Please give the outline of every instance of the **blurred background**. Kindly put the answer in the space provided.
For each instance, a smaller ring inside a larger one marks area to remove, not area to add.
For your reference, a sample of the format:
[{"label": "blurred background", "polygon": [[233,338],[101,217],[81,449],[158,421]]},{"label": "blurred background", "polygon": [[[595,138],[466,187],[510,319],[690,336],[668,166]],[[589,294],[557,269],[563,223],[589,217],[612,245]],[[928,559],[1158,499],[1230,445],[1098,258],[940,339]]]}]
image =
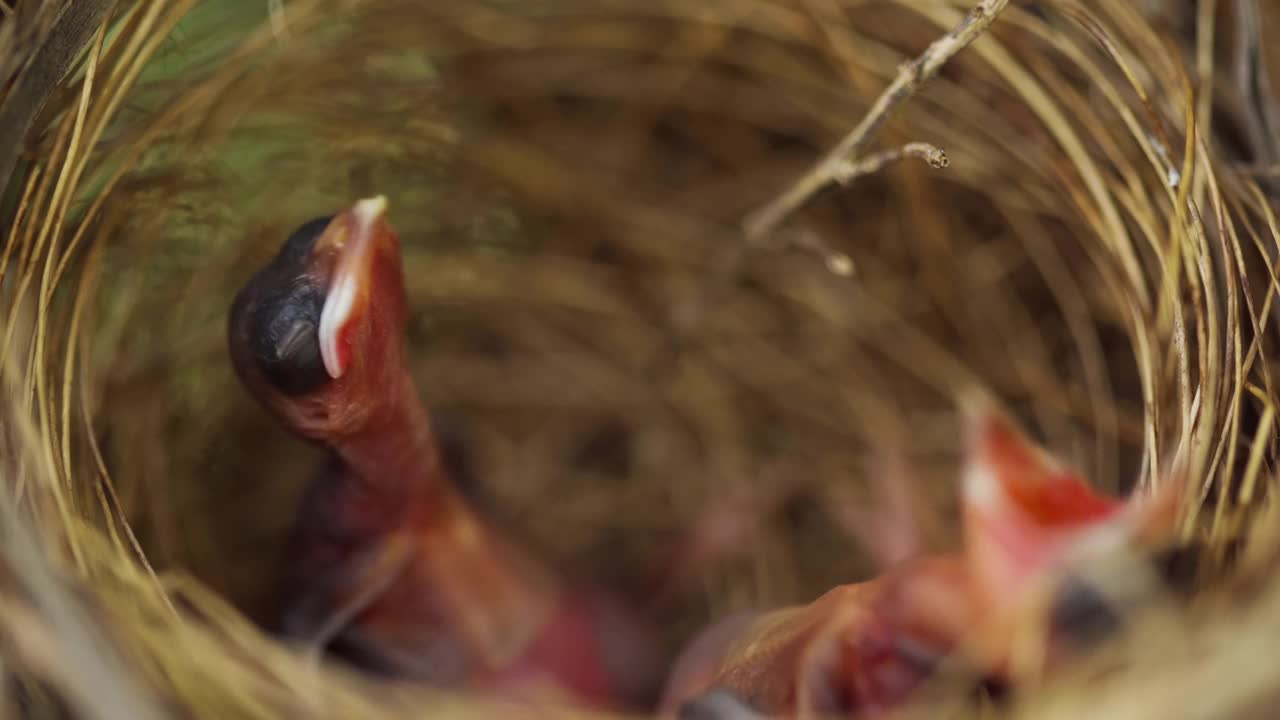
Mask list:
[{"label": "blurred background", "polygon": [[[672,648],[727,611],[808,601],[833,585],[868,578],[901,553],[954,547],[960,432],[954,394],[976,383],[998,396],[1037,439],[1109,494],[1160,484],[1180,449],[1199,487],[1187,509],[1187,534],[1217,540],[1237,532],[1268,497],[1274,452],[1274,178],[1280,143],[1275,87],[1280,8],[1266,2],[1011,2],[988,32],[898,107],[863,155],[924,141],[946,152],[945,168],[911,156],[825,189],[764,237],[744,231],[744,218],[779,195],[854,127],[903,65],[962,19],[969,0],[484,1],[480,3],[123,0],[105,5],[68,76],[57,81],[21,138],[0,208],[6,240],[0,278],[11,418],[5,422],[16,511],[35,520],[36,536],[68,555],[116,640],[144,656],[142,676],[196,716],[241,717],[239,700],[193,699],[178,657],[119,616],[121,603],[169,603],[136,589],[152,571],[165,592],[196,585],[251,620],[262,620],[299,495],[323,455],[279,428],[232,375],[225,319],[234,293],[300,223],[383,193],[404,249],[413,371],[458,473],[484,511],[557,563],[645,599],[658,593]],[[0,0],[0,96],[12,100],[65,14],[25,1]],[[209,696],[245,692],[204,677]],[[212,640],[198,652],[244,653]],[[269,706],[287,707],[294,689],[279,690]],[[201,599],[188,610],[218,626]]]}]

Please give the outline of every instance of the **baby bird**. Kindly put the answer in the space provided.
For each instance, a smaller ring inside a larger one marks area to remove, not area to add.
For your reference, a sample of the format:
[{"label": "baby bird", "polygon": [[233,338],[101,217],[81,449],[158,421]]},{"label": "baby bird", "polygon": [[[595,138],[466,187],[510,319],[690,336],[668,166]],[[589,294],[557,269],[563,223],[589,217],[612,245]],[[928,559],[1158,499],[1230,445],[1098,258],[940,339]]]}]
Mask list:
[{"label": "baby bird", "polygon": [[329,458],[304,498],[283,567],[278,630],[290,639],[333,651],[363,668],[442,687],[487,692],[504,698],[565,700],[606,707],[635,707],[660,680],[649,649],[653,641],[637,620],[604,593],[572,586],[506,537],[472,508],[444,469],[432,426],[406,362],[407,305],[398,236],[387,221],[384,197],[360,200],[347,210],[302,224],[237,294],[229,316],[229,348],[235,371],[249,392],[290,431],[327,449]]},{"label": "baby bird", "polygon": [[1038,676],[1087,640],[1093,641],[1117,627],[1116,609],[1077,577],[1077,572],[1128,551],[1163,546],[1172,536],[1181,483],[1171,483],[1155,495],[1124,500],[1102,496],[1018,431],[1010,421],[979,402],[968,409],[968,447],[960,486],[964,545],[959,552],[913,557],[872,580],[837,587],[807,605],[743,613],[720,621],[694,640],[678,658],[662,700],[663,716],[723,720],[754,718],[877,717],[909,701],[947,660],[959,661],[977,686],[1003,690]]}]

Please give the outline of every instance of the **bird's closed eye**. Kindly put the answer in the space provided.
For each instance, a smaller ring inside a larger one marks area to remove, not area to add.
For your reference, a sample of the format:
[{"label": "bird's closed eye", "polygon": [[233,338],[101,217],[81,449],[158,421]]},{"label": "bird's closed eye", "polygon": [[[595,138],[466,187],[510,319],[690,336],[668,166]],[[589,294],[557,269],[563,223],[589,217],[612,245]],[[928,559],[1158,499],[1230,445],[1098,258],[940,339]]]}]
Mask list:
[{"label": "bird's closed eye", "polygon": [[318,336],[319,317],[324,301],[323,291],[308,284],[298,284],[288,288],[286,292],[268,297],[255,309],[250,336],[256,361],[268,381],[277,389],[289,395],[297,395],[313,391],[330,380],[324,367]]},{"label": "bird's closed eye", "polygon": [[276,344],[277,357],[283,362],[298,361],[308,353],[308,345],[314,345],[317,328],[313,323],[299,320],[293,323]]}]

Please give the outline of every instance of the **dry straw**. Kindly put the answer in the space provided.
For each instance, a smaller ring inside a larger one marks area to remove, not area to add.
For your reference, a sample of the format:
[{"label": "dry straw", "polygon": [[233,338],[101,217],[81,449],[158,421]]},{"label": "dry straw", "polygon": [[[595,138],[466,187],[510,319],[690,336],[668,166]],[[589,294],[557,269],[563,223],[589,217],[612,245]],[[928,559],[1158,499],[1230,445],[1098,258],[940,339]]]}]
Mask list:
[{"label": "dry straw", "polygon": [[[1158,3],[932,0],[417,2],[0,2],[0,164],[8,184],[0,203],[0,355],[4,360],[0,661],[10,716],[265,718],[491,717],[502,712],[482,700],[377,682],[308,660],[257,631],[279,540],[316,454],[279,431],[232,379],[222,325],[232,292],[296,224],[372,192],[386,193],[405,246],[416,370],[428,402],[456,432],[481,502],[551,559],[647,595],[658,572],[673,645],[709,617],[746,605],[794,602],[873,571],[878,559],[953,541],[957,394],[978,387],[1001,398],[1050,446],[1111,492],[1145,491],[1184,471],[1196,480],[1183,527],[1215,549],[1245,532],[1251,540],[1241,570],[1190,609],[1153,603],[1122,642],[1024,698],[1013,711],[1041,717],[1246,717],[1264,712],[1280,683],[1267,641],[1280,627],[1280,590],[1265,577],[1275,545],[1268,503],[1276,447],[1275,327],[1274,106],[1264,30],[1278,19],[1262,3],[1202,0],[1184,17]],[[704,529],[701,566],[664,565],[683,529]],[[912,482],[907,499],[882,497],[886,477]],[[875,525],[879,501],[913,521]]]}]

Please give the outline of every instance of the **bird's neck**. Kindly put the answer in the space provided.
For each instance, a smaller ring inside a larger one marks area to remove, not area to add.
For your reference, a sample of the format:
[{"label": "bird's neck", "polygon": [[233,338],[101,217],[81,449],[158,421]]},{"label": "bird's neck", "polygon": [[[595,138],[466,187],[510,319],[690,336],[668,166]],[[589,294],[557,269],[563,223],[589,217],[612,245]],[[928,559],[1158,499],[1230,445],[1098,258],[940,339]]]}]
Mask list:
[{"label": "bird's neck", "polygon": [[343,492],[349,498],[355,498],[353,505],[373,514],[376,523],[384,532],[409,524],[436,537],[437,541],[447,545],[453,541],[440,535],[449,535],[449,529],[472,525],[476,520],[476,514],[454,483],[442,461],[428,413],[419,400],[413,382],[406,374],[398,388],[386,394],[392,398],[361,431],[345,438],[333,448],[345,466],[348,487]]},{"label": "bird's neck", "polygon": [[483,665],[495,668],[509,662],[535,637],[555,601],[559,586],[547,569],[501,537],[479,517],[455,487],[442,466],[428,417],[406,372],[402,386],[394,389],[395,400],[363,432],[350,436],[334,448],[347,466],[350,485],[343,491],[348,500],[356,499],[344,510],[358,514],[371,510],[384,539],[401,539],[414,548],[416,580],[409,584],[435,592],[439,614],[417,618],[426,625],[437,624],[442,632],[455,634]]},{"label": "bird's neck", "polygon": [[404,501],[416,498],[425,499],[451,491],[450,481],[444,474],[428,414],[418,398],[413,382],[407,371],[399,374],[388,387],[382,389],[385,400],[371,415],[364,427],[334,444],[334,449],[356,478],[372,492]]}]

